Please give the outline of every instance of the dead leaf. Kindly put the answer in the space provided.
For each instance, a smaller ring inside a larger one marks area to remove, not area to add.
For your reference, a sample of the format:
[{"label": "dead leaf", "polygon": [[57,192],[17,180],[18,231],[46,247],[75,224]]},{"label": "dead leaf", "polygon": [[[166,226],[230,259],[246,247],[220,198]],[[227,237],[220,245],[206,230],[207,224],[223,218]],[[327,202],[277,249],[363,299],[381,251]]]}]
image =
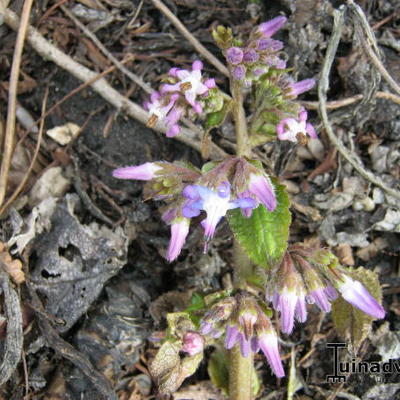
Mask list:
[{"label": "dead leaf", "polygon": [[13,259],[9,253],[7,248],[4,243],[0,242],[0,261],[3,268],[10,276],[15,283],[19,285],[25,282],[25,275],[22,269],[22,262],[17,259]]}]

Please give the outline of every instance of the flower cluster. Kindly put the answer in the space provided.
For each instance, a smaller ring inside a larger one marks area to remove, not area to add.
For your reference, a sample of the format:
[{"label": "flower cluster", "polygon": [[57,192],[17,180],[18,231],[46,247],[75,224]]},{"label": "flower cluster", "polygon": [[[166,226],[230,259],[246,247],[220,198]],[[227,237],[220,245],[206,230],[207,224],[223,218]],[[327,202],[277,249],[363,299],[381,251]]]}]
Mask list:
[{"label": "flower cluster", "polygon": [[233,78],[238,81],[242,81],[245,86],[250,86],[252,82],[258,80],[260,76],[268,71],[272,67],[278,69],[284,69],[287,63],[279,57],[279,52],[283,47],[283,42],[271,38],[286,22],[286,18],[282,16],[263,23],[253,30],[247,43],[243,46],[233,46],[226,49],[225,56]]},{"label": "flower cluster", "polygon": [[331,309],[331,302],[337,298],[339,292],[345,300],[357,308],[377,319],[384,318],[385,312],[383,308],[359,281],[353,279],[343,268],[339,266],[336,257],[326,250],[317,251],[299,246],[292,246],[285,255],[279,269],[272,274],[272,278],[267,288],[267,300],[272,301],[273,308],[280,312],[281,328],[282,332],[290,334],[293,330],[295,317],[299,322],[305,322],[307,318],[307,310],[306,303],[315,304],[323,311],[328,313]]},{"label": "flower cluster", "polygon": [[201,321],[200,330],[201,334],[217,338],[221,336],[225,333],[225,348],[229,350],[238,344],[243,357],[248,357],[250,352],[257,353],[260,349],[265,355],[272,370],[277,377],[281,377],[285,376],[279,352],[277,335],[270,320],[253,297],[249,294],[243,292],[233,297],[228,297],[214,304]]},{"label": "flower cluster", "polygon": [[176,136],[180,131],[179,120],[186,115],[202,114],[205,105],[208,111],[209,107],[206,103],[212,104],[215,108],[211,111],[220,111],[214,106],[221,107],[221,101],[216,101],[216,97],[221,97],[220,93],[216,88],[215,79],[204,79],[201,72],[203,65],[201,61],[197,60],[192,63],[192,71],[181,69],[175,67],[170,70],[164,84],[161,85],[160,90],[152,93],[149,101],[145,102],[144,107],[149,111],[150,117],[147,125],[151,127],[159,120],[164,122],[167,127],[167,136],[170,137]]},{"label": "flower cluster", "polygon": [[223,161],[204,166],[202,173],[193,167],[183,166],[164,162],[146,163],[142,165],[119,168],[113,171],[113,176],[122,179],[133,179],[150,181],[145,190],[145,198],[154,198],[160,200],[165,200],[168,204],[163,215],[163,220],[171,226],[171,238],[167,253],[167,260],[174,261],[179,255],[187,237],[191,218],[198,217],[203,210],[206,214],[206,218],[201,222],[204,232],[206,243],[214,236],[216,226],[229,210],[240,208],[244,216],[249,217],[253,211],[260,203],[270,211],[274,210],[276,206],[276,200],[273,186],[267,174],[255,163],[239,157],[230,157]]}]

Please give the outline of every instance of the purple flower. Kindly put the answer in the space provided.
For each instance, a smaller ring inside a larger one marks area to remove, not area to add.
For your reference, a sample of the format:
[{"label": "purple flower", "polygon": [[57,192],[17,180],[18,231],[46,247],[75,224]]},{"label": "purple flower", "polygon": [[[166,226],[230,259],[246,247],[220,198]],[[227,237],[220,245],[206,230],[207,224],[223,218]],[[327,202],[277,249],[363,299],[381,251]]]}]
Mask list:
[{"label": "purple flower", "polygon": [[380,319],[385,318],[385,310],[359,281],[354,280],[348,276],[343,275],[343,281],[338,282],[337,286],[339,291],[345,300],[351,304],[365,313],[370,315],[375,318]]},{"label": "purple flower", "polygon": [[237,47],[230,47],[226,52],[226,58],[229,64],[236,65],[242,62],[243,58],[243,52],[241,48]]},{"label": "purple flower", "polygon": [[120,179],[144,180],[152,180],[156,175],[158,171],[162,170],[162,167],[154,163],[147,162],[141,165],[135,166],[124,167],[116,169],[112,172],[113,176]]},{"label": "purple flower", "polygon": [[177,83],[173,84],[166,84],[161,87],[161,94],[179,92],[183,93],[186,100],[192,107],[196,113],[202,113],[202,107],[196,100],[197,96],[207,94],[209,87],[214,81],[208,81],[208,86],[203,83],[201,71],[203,67],[203,63],[197,59],[192,65],[192,71],[181,69],[173,69],[172,74],[175,77],[179,79]]},{"label": "purple flower", "polygon": [[[207,215],[205,220],[201,223],[204,229],[205,236],[207,240],[211,239],[214,235],[216,226],[221,219],[226,215],[227,211],[241,206],[241,201],[231,201],[231,191],[229,182],[222,182],[215,191],[200,185],[190,185],[185,188],[182,194],[187,200],[183,206],[182,213],[186,218],[191,218],[199,215],[201,210],[205,211]],[[249,206],[249,202],[246,202],[243,206]]]},{"label": "purple flower", "polygon": [[265,38],[269,38],[274,35],[277,31],[283,27],[287,20],[287,18],[282,16],[279,16],[269,21],[265,22],[260,25],[259,24],[258,30]]},{"label": "purple flower", "polygon": [[259,58],[259,53],[254,49],[248,49],[250,50],[246,50],[243,55],[243,62],[248,63],[255,63]]},{"label": "purple flower", "polygon": [[284,46],[283,42],[277,40],[262,38],[264,39],[260,39],[257,43],[257,49],[260,51],[271,51],[276,52],[282,50]]},{"label": "purple flower", "polygon": [[258,201],[260,201],[269,211],[273,211],[276,207],[276,199],[273,186],[269,178],[263,174],[259,174],[251,173],[249,179],[250,179],[248,188],[249,192],[255,195]]},{"label": "purple flower", "polygon": [[305,322],[307,316],[304,293],[301,291],[297,291],[297,294],[295,290],[284,286],[283,290],[276,292],[273,297],[273,306],[275,310],[280,311],[281,328],[282,332],[289,334],[292,332],[294,325],[294,321],[295,317],[300,322]]},{"label": "purple flower", "polygon": [[149,101],[144,104],[145,108],[149,111],[150,117],[147,125],[151,127],[159,120],[165,122],[167,127],[167,136],[172,137],[176,135],[180,132],[179,121],[190,109],[199,114],[203,112],[202,102],[198,100],[203,100],[208,96],[209,90],[216,87],[215,79],[204,79],[201,72],[203,65],[201,61],[197,60],[193,62],[191,71],[174,67],[169,72],[170,80],[174,83],[163,84],[160,88],[160,92],[153,92]]},{"label": "purple flower", "polygon": [[189,331],[184,334],[183,338],[183,342],[182,351],[187,353],[191,356],[193,356],[203,351],[205,342],[204,338],[198,333]]},{"label": "purple flower", "polygon": [[276,128],[277,135],[279,140],[287,140],[293,142],[299,142],[299,136],[303,135],[305,136],[307,135],[312,138],[318,138],[315,130],[311,124],[307,122],[307,113],[305,110],[301,110],[299,114],[298,119],[292,118],[285,118],[281,120],[278,124]]},{"label": "purple flower", "polygon": [[300,94],[305,92],[311,89],[315,86],[315,80],[313,79],[306,79],[301,81],[300,81],[289,85],[290,89],[290,93],[291,95],[296,97]]},{"label": "purple flower", "polygon": [[189,231],[190,220],[186,218],[179,218],[171,224],[171,237],[168,248],[167,253],[167,260],[170,262],[174,261],[179,255],[184,244]]},{"label": "purple flower", "polygon": [[277,336],[275,332],[269,332],[267,333],[262,333],[258,338],[258,342],[257,344],[261,349],[267,359],[270,366],[275,375],[279,378],[285,377],[285,374],[282,363],[279,351],[278,344]]},{"label": "purple flower", "polygon": [[246,69],[244,65],[238,65],[232,69],[232,75],[234,79],[238,80],[242,80],[245,78],[246,74]]}]

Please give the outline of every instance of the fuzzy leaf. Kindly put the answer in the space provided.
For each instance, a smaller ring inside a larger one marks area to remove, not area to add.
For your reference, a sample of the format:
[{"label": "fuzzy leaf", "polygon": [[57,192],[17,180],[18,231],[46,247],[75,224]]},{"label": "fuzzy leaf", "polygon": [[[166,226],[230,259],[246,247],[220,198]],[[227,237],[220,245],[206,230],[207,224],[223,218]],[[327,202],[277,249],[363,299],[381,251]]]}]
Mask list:
[{"label": "fuzzy leaf", "polygon": [[278,184],[274,180],[275,191],[277,199],[277,208],[272,212],[268,211],[261,203],[253,212],[250,218],[244,217],[239,209],[233,210],[229,216],[229,223],[236,238],[251,260],[255,263],[265,268],[270,269],[280,261],[283,255],[286,250],[289,233],[289,228],[291,221],[291,214],[289,210],[289,198],[284,186]]},{"label": "fuzzy leaf", "polygon": [[[356,351],[368,336],[372,326],[372,322],[375,318],[361,311],[345,301],[341,296],[332,305],[332,316],[334,324],[340,336],[350,341]],[[381,286],[380,285],[377,274],[360,266],[358,269],[354,270],[350,273],[351,277],[361,282],[378,302],[381,302],[382,296]]]}]

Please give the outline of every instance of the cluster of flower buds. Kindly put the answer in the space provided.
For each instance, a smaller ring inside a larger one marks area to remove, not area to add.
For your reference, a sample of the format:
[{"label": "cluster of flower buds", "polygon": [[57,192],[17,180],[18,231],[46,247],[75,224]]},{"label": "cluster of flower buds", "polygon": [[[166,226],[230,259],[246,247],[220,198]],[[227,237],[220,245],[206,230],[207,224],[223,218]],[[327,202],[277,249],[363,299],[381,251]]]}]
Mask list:
[{"label": "cluster of flower buds", "polygon": [[208,335],[214,338],[218,338],[225,333],[225,346],[227,350],[231,349],[238,343],[243,357],[248,357],[250,352],[257,353],[260,349],[265,355],[272,370],[277,377],[281,377],[285,376],[279,352],[277,335],[269,318],[258,304],[254,297],[249,294],[243,292],[233,297],[228,297],[214,304],[201,321],[200,332],[203,335]]},{"label": "cluster of flower buds", "polygon": [[157,121],[163,121],[167,127],[167,136],[172,137],[176,135],[180,132],[179,120],[186,115],[192,116],[206,112],[215,112],[220,110],[223,105],[222,94],[217,88],[214,79],[205,79],[202,75],[202,71],[203,65],[201,61],[197,60],[192,63],[192,71],[181,69],[175,67],[170,70],[159,90],[152,93],[149,101],[145,102],[144,106],[149,112],[150,118],[147,124],[150,127],[154,126]]},{"label": "cluster of flower buds", "polygon": [[339,265],[336,257],[327,250],[315,250],[296,245],[289,248],[282,261],[277,271],[274,271],[267,289],[267,300],[272,301],[273,308],[280,312],[281,328],[282,332],[290,334],[293,330],[295,317],[299,322],[305,322],[307,318],[307,310],[306,303],[315,304],[323,311],[328,313],[331,309],[331,302],[337,298],[339,292],[345,300],[357,308],[377,319],[384,318],[385,312],[383,308],[361,283],[353,278]]},{"label": "cluster of flower buds", "polygon": [[234,46],[230,47],[225,50],[225,56],[233,78],[238,81],[241,81],[245,86],[249,86],[272,67],[276,69],[284,69],[287,63],[278,56],[283,47],[283,42],[271,38],[286,22],[286,18],[282,16],[274,18],[270,21],[264,22],[251,32],[250,37],[246,44],[242,46]]},{"label": "cluster of flower buds", "polygon": [[150,181],[144,191],[146,198],[154,198],[158,200],[165,200],[168,204],[163,215],[163,220],[171,226],[171,238],[167,254],[167,260],[172,261],[178,257],[185,242],[188,233],[191,218],[199,216],[203,210],[206,214],[206,218],[200,223],[204,229],[206,244],[214,235],[217,224],[226,214],[228,210],[240,208],[244,216],[249,217],[253,211],[260,203],[270,211],[274,210],[276,206],[276,199],[273,186],[269,178],[260,165],[255,162],[238,157],[230,157],[223,161],[206,164],[201,172],[190,166],[184,166],[165,162],[147,163],[142,165],[119,168],[113,171],[113,176],[122,179],[133,179]]}]

